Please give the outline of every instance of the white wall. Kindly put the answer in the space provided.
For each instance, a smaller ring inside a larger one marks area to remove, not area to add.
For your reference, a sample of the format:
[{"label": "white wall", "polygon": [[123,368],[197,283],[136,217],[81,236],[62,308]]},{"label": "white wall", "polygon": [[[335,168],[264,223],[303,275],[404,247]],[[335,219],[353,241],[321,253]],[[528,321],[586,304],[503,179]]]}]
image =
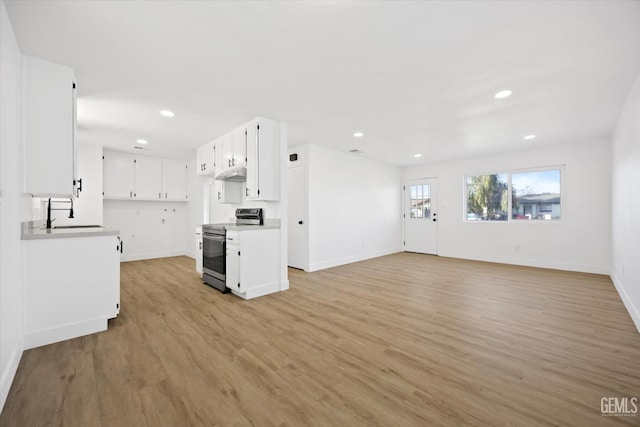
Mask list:
[{"label": "white wall", "polygon": [[186,251],[186,237],[189,231],[193,237],[193,229],[188,229],[189,225],[188,216],[190,202],[169,202],[118,200],[104,200],[104,225],[119,230],[124,246],[122,261],[127,261],[185,255]]},{"label": "white wall", "polygon": [[[603,274],[608,274],[611,265],[610,234],[610,147],[607,139],[566,144],[476,158],[406,167],[403,179],[438,177],[438,255],[461,258]],[[464,184],[464,174],[503,172],[513,170],[558,165],[565,165],[564,184],[564,209],[561,222],[529,222],[505,223],[467,222],[463,220]]]},{"label": "white wall", "polygon": [[612,184],[611,188],[612,198],[612,263],[611,276],[619,292],[639,331],[640,331],[640,75],[634,86],[620,117],[612,137]]},{"label": "white wall", "polygon": [[315,145],[308,145],[306,163],[308,178],[309,272],[401,251],[401,171],[400,167],[369,159],[360,155],[343,152]]},{"label": "white wall", "polygon": [[30,220],[31,198],[21,194],[22,184],[22,143],[23,139],[22,124],[22,57],[6,11],[4,2],[0,1],[0,186],[0,410],[4,405],[24,348],[24,282],[22,276],[22,243],[20,239],[20,221]]}]

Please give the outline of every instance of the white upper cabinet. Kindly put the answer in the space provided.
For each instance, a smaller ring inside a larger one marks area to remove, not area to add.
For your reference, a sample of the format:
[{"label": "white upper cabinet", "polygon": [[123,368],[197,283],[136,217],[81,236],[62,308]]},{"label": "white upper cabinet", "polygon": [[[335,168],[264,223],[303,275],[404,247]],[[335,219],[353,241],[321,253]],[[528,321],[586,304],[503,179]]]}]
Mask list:
[{"label": "white upper cabinet", "polygon": [[70,68],[32,57],[24,56],[24,129],[25,133],[24,154],[24,193],[29,193],[35,196],[56,196],[69,197],[74,193],[75,163],[74,137],[75,131],[75,94],[74,71]]},{"label": "white upper cabinet", "polygon": [[249,123],[246,128],[247,132],[247,149],[246,156],[247,160],[246,189],[245,194],[247,199],[254,200],[277,201],[280,197],[280,128],[279,123],[268,119],[260,118]]},{"label": "white upper cabinet", "polygon": [[156,200],[188,201],[188,176],[189,170],[187,161],[180,161],[142,156],[136,156],[129,154],[109,151],[105,151],[103,157],[103,196],[107,199],[122,199],[158,201]]},{"label": "white upper cabinet", "polygon": [[246,139],[245,128],[243,127],[228,133],[216,140],[216,177],[227,175],[231,175],[233,171],[238,171],[246,166]]},{"label": "white upper cabinet", "polygon": [[163,189],[163,160],[158,158],[136,156],[134,161],[135,163],[135,183],[134,198],[142,200],[160,200],[164,198]]},{"label": "white upper cabinet", "polygon": [[223,165],[226,163],[224,157],[223,139],[219,138],[213,141],[214,153],[213,152],[214,163],[215,175],[217,176],[223,172]]},{"label": "white upper cabinet", "polygon": [[162,195],[165,200],[184,201],[188,200],[188,185],[187,181],[188,171],[188,162],[183,161],[170,160],[166,159],[162,161],[163,165],[163,184],[164,194]]},{"label": "white upper cabinet", "polygon": [[135,168],[134,157],[128,154],[106,151],[103,152],[103,195],[105,198],[126,199],[134,198],[135,182]]},{"label": "white upper cabinet", "polygon": [[197,175],[206,175],[210,174],[214,172],[214,141],[212,141],[207,144],[198,148],[197,151],[197,165],[198,169],[196,171]]},{"label": "white upper cabinet", "polygon": [[232,132],[233,138],[232,167],[242,167],[246,166],[246,130],[244,126]]},{"label": "white upper cabinet", "polygon": [[242,182],[231,182],[227,181],[215,180],[214,187],[214,193],[212,198],[215,203],[222,204],[226,204],[241,203],[242,199]]}]

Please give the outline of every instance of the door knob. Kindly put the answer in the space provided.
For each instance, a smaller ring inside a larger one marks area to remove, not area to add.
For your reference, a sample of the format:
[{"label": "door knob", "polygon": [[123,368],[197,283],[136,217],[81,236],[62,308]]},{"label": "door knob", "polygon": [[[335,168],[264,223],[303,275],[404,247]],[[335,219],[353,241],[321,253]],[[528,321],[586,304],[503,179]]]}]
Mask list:
[{"label": "door knob", "polygon": [[433,220],[435,223],[437,221],[435,217]]},{"label": "door knob", "polygon": [[302,225],[303,223],[303,221],[301,220],[297,222],[299,223],[298,224]]}]

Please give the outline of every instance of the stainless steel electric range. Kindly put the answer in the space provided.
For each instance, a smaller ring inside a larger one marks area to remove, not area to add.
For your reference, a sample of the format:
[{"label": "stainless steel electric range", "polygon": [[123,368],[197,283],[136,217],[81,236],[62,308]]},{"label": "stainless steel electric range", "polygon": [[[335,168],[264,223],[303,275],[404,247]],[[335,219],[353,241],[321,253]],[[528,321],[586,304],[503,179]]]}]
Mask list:
[{"label": "stainless steel electric range", "polygon": [[254,225],[264,225],[264,220],[262,208],[240,208],[235,211],[236,223],[207,224],[202,226],[203,244],[203,281],[207,284],[215,288],[224,293],[228,292],[226,285],[226,235],[227,227],[231,226]]}]

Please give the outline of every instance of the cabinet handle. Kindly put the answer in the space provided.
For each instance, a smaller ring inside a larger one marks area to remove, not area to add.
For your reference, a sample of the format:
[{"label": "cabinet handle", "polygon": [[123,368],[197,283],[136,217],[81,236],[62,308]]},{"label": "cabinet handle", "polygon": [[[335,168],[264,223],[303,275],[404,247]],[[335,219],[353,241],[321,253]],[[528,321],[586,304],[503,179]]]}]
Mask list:
[{"label": "cabinet handle", "polygon": [[217,197],[219,201],[221,198],[221,194],[222,193],[218,192],[218,197]]},{"label": "cabinet handle", "polygon": [[245,191],[245,196],[248,196],[249,192],[249,188],[246,188]]},{"label": "cabinet handle", "polygon": [[159,193],[159,198],[161,198],[161,193]]},{"label": "cabinet handle", "polygon": [[199,249],[202,250],[202,242],[199,242]]},{"label": "cabinet handle", "polygon": [[231,159],[228,159],[228,166],[231,167]]},{"label": "cabinet handle", "polygon": [[230,240],[235,240],[231,237],[227,237],[226,239],[232,241]]},{"label": "cabinet handle", "polygon": [[121,239],[120,246],[120,253],[123,253],[123,242]]},{"label": "cabinet handle", "polygon": [[131,191],[130,192],[130,198],[134,197],[133,196],[132,194],[134,193]]},{"label": "cabinet handle", "polygon": [[79,198],[80,194],[80,193],[82,190],[82,180],[81,178],[76,181],[74,181],[74,184],[78,183],[77,184],[78,186],[76,190],[76,197]]},{"label": "cabinet handle", "polygon": [[165,193],[165,198],[168,198],[167,193]]}]

